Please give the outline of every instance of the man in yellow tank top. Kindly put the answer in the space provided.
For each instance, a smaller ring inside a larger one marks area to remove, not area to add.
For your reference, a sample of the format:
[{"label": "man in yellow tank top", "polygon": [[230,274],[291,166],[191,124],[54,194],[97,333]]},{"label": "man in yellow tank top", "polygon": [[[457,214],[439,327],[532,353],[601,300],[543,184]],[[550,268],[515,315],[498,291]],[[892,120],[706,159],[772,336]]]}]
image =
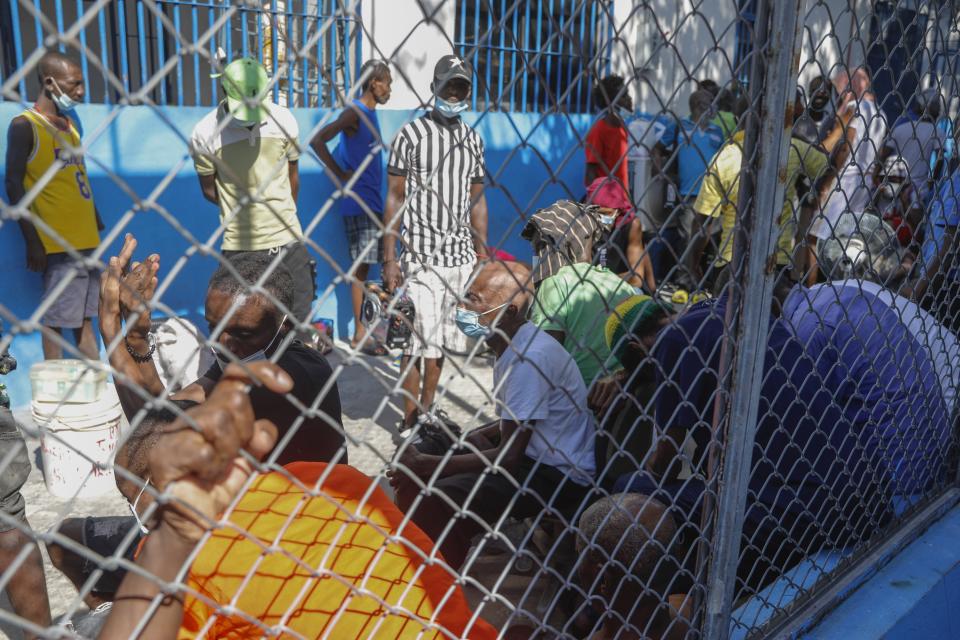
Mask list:
[{"label": "man in yellow tank top", "polygon": [[89,180],[82,155],[80,136],[77,125],[69,113],[84,96],[84,80],[81,67],[69,58],[57,52],[47,52],[37,67],[42,90],[33,107],[11,121],[8,131],[8,145],[6,157],[6,189],[9,202],[26,206],[31,215],[18,221],[25,240],[27,269],[43,273],[43,352],[46,359],[61,358],[64,353],[58,338],[63,329],[72,329],[80,353],[89,358],[98,359],[98,348],[91,321],[97,311],[100,275],[98,270],[77,260],[68,250],[87,257],[98,246],[103,225],[95,206]]}]

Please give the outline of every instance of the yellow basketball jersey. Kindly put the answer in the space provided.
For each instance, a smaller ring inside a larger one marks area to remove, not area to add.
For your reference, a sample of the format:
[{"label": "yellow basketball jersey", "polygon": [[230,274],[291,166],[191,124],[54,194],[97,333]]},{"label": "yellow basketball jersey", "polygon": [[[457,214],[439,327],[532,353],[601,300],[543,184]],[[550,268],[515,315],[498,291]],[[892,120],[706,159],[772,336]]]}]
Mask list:
[{"label": "yellow basketball jersey", "polygon": [[[22,114],[32,124],[34,136],[34,146],[27,162],[24,186],[27,192],[45,176],[58,159],[63,162],[30,205],[31,211],[60,235],[68,245],[77,250],[89,249],[97,246],[100,240],[97,228],[92,192],[80,148],[81,142],[78,131],[69,119],[69,130],[61,130],[42,115],[32,110],[27,110]],[[66,252],[65,248],[37,225],[37,230],[47,254]]]}]

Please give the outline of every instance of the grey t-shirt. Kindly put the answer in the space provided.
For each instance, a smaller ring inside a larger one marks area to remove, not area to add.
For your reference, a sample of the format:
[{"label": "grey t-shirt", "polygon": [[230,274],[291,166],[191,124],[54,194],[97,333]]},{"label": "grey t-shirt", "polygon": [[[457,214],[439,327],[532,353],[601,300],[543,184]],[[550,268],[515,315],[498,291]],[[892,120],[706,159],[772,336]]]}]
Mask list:
[{"label": "grey t-shirt", "polygon": [[909,166],[911,181],[916,188],[925,189],[925,184],[930,175],[930,161],[933,154],[942,152],[944,144],[944,133],[937,128],[935,124],[927,121],[908,121],[897,125],[890,132],[884,145],[891,149],[895,155],[899,155]]}]

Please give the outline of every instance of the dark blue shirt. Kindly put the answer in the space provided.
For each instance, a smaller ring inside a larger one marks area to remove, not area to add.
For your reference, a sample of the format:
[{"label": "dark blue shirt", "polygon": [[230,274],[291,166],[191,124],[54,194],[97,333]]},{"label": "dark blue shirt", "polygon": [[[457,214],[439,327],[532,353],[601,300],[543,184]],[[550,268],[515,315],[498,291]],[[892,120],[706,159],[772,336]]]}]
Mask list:
[{"label": "dark blue shirt", "polygon": [[[760,519],[771,510],[783,517],[790,516],[822,523],[835,522],[840,513],[850,514],[857,507],[856,494],[865,490],[853,480],[856,464],[851,464],[852,453],[846,444],[849,428],[816,374],[815,363],[784,322],[778,319],[769,324],[749,486],[748,518]],[[660,332],[651,355],[657,367],[658,392],[655,401],[656,422],[660,428],[680,428],[691,434],[698,447],[693,469],[695,475],[706,473],[702,457],[711,439],[711,421],[719,388],[717,374],[720,365],[726,298],[695,305]],[[844,543],[855,532],[833,531],[835,540]]]},{"label": "dark blue shirt", "polygon": [[358,112],[358,130],[351,136],[341,132],[338,146],[334,156],[343,170],[356,172],[368,156],[372,156],[352,188],[352,194],[343,195],[339,202],[341,215],[354,216],[365,213],[362,203],[373,213],[379,215],[383,213],[383,201],[382,188],[383,180],[382,143],[378,116],[375,109],[369,109],[360,100],[354,100],[351,107]]},{"label": "dark blue shirt", "polygon": [[785,302],[784,315],[809,354],[816,359],[817,376],[830,391],[852,435],[842,445],[841,451],[857,458],[895,495],[909,495],[926,490],[945,473],[950,438],[949,415],[941,374],[932,354],[939,348],[929,343],[935,336],[915,328],[893,295],[870,283],[849,280],[823,284],[807,289],[797,286]]}]

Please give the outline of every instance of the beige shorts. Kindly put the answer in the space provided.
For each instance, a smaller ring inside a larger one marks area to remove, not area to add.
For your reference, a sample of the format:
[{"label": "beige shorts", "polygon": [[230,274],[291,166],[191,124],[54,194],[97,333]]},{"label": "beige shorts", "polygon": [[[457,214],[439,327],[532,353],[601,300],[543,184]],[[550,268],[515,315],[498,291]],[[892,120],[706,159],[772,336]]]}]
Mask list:
[{"label": "beige shorts", "polygon": [[447,352],[464,353],[467,348],[467,337],[457,328],[455,320],[456,308],[467,288],[475,263],[471,262],[464,265],[455,267],[444,267],[411,263],[403,264],[405,291],[415,306],[414,334],[411,339],[409,347],[404,350],[404,355],[436,359],[443,357]]}]

